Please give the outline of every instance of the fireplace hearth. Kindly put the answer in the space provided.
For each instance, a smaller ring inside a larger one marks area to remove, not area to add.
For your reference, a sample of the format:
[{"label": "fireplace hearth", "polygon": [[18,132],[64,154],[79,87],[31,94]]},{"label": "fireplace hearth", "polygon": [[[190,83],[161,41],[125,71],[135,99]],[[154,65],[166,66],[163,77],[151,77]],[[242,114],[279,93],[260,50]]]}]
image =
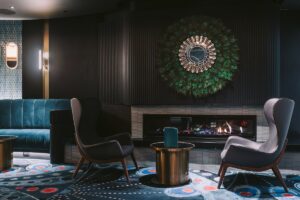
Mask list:
[{"label": "fireplace hearth", "polygon": [[253,140],[256,140],[256,115],[190,115],[164,114],[143,114],[143,138],[147,140],[157,140],[163,138],[163,127],[174,127],[178,128],[179,132],[179,136],[180,140],[194,141],[194,142],[207,140],[214,141],[225,142],[228,137],[234,135],[239,136]]}]

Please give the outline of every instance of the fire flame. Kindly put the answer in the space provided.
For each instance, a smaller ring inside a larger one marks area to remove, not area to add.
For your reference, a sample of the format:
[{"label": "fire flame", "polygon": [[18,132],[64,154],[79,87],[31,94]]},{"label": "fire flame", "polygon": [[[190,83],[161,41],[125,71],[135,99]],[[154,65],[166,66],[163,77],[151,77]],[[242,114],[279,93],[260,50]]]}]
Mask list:
[{"label": "fire flame", "polygon": [[218,127],[217,130],[218,133],[224,133],[222,132],[228,133],[232,133],[232,128],[230,124],[226,121],[227,128],[224,128]]}]

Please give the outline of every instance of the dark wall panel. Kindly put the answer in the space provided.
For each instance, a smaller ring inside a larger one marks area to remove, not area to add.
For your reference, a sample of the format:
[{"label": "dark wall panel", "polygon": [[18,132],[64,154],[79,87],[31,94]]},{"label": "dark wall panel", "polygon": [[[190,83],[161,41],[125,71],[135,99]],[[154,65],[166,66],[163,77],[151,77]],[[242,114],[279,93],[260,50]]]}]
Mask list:
[{"label": "dark wall panel", "polygon": [[[228,8],[223,6],[213,7],[198,6],[181,9],[141,10],[112,13],[104,17],[92,16],[76,17],[50,20],[50,98],[65,98],[78,97],[82,98],[97,97],[106,105],[105,112],[111,115],[109,125],[116,119],[116,123],[120,122],[121,129],[130,130],[130,105],[153,105],[157,104],[192,105],[198,105],[213,106],[217,105],[228,106],[261,105],[270,97],[279,96],[280,72],[279,66],[280,62],[280,44],[279,39],[280,17],[279,8],[269,5],[265,7],[255,8],[240,7]],[[177,94],[159,76],[157,63],[158,43],[167,26],[179,19],[191,15],[207,15],[222,19],[226,26],[232,29],[239,42],[240,50],[240,63],[238,71],[233,80],[222,90],[216,94],[205,98],[198,99]],[[42,42],[42,21],[24,21],[23,40],[24,53],[23,62],[23,98],[42,98],[42,77],[37,65],[38,61],[37,54]],[[284,76],[282,81],[288,81],[288,71],[294,71],[288,67],[289,70],[281,71]],[[284,91],[292,85],[286,85]],[[290,67],[295,65],[285,62]],[[287,48],[283,51],[289,52]]]},{"label": "dark wall panel", "polygon": [[23,98],[42,98],[43,94],[42,87],[42,73],[40,69],[39,71],[38,64],[39,60],[38,55],[39,50],[42,49],[43,33],[43,20],[31,20],[29,21],[23,21],[23,30],[22,34],[23,42],[22,40],[23,46],[23,55],[22,59],[23,63],[23,69],[22,73],[23,83]]},{"label": "dark wall panel", "polygon": [[[129,46],[129,72],[128,79],[130,87],[129,91],[131,104],[194,104],[217,105],[262,105],[269,97],[279,96],[279,58],[280,54],[279,50],[280,46],[279,37],[279,9],[270,7],[265,10],[256,10],[254,15],[254,11],[238,11],[225,9],[226,13],[218,10],[217,14],[207,13],[208,8],[203,10],[191,11],[187,13],[177,11],[159,12],[136,12],[130,15]],[[207,15],[222,19],[226,26],[232,29],[239,42],[240,52],[240,62],[238,71],[233,81],[228,84],[226,88],[214,95],[204,98],[197,99],[180,95],[167,86],[167,84],[160,78],[157,64],[157,56],[159,49],[158,42],[162,36],[165,28],[170,24],[183,17],[196,14]]]},{"label": "dark wall panel", "polygon": [[123,88],[126,86],[126,77],[124,76],[125,64],[125,57],[124,42],[125,32],[126,28],[124,26],[126,17],[122,13],[118,13],[107,16],[103,22],[98,24],[98,42],[99,52],[98,57],[99,79],[99,99],[103,102],[107,102],[111,104],[119,104],[123,102],[127,95],[127,94],[122,93],[127,90]]},{"label": "dark wall panel", "polygon": [[[112,13],[104,17],[92,16],[78,17],[50,20],[50,98],[97,97],[106,104],[144,105],[161,104],[174,104],[182,105],[186,104],[225,105],[262,105],[269,97],[279,96],[279,67],[280,55],[279,28],[280,14],[278,8],[270,6],[249,9],[244,7],[232,8],[199,7],[186,9],[176,9],[132,11]],[[207,15],[222,19],[226,26],[232,29],[239,42],[240,50],[240,62],[238,71],[233,80],[222,90],[216,94],[205,98],[196,98],[179,95],[168,86],[159,76],[157,62],[157,54],[159,50],[158,42],[162,36],[166,27],[179,19],[191,15]],[[41,97],[41,76],[33,75],[40,72],[37,67],[38,58],[34,59],[35,52],[34,48],[29,48],[30,43],[41,42],[41,37],[37,33],[42,31],[42,27],[36,26],[34,21],[24,22],[24,48],[28,47],[28,50],[24,51],[24,97]],[[31,32],[36,32],[35,40],[30,36]],[[26,71],[25,66],[32,69],[37,71]]]},{"label": "dark wall panel", "polygon": [[299,56],[300,48],[300,13],[297,11],[283,11],[281,15],[281,96],[288,97],[295,100],[296,104],[290,128],[291,132],[300,135],[300,128],[299,124],[300,114],[300,104],[299,106],[300,99],[300,83],[299,79],[300,75],[300,60]]},{"label": "dark wall panel", "polygon": [[63,98],[80,97],[84,98],[89,97],[98,97],[98,33],[98,16],[88,16],[86,17],[80,17],[50,20],[49,27],[50,25],[50,98]]}]

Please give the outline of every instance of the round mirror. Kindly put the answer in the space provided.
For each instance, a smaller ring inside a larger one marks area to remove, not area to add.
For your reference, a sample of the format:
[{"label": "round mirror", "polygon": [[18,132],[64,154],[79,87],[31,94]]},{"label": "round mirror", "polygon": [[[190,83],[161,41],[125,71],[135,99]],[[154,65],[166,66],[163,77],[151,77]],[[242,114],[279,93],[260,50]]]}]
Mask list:
[{"label": "round mirror", "polygon": [[194,64],[199,64],[207,57],[207,53],[206,49],[205,49],[202,47],[196,47],[198,46],[195,47],[190,49],[190,50],[187,55],[190,61],[196,63]]},{"label": "round mirror", "polygon": [[18,48],[17,44],[13,42],[10,42],[6,44],[6,64],[8,68],[13,69],[17,67],[18,63]]},{"label": "round mirror", "polygon": [[200,36],[196,35],[186,39],[182,44],[180,47],[178,56],[181,64],[184,68],[184,69],[193,73],[200,73],[212,67],[216,58],[216,50],[212,41],[207,38],[208,37]]}]

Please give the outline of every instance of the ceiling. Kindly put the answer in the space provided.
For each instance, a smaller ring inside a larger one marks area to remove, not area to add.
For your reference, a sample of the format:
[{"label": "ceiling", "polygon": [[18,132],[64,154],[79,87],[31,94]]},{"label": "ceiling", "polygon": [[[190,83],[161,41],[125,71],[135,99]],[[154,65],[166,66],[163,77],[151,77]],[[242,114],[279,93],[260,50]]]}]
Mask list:
[{"label": "ceiling", "polygon": [[[65,17],[82,15],[98,13],[107,12],[116,8],[121,0],[0,0],[0,20],[9,20],[16,19],[20,20],[33,19],[45,19],[50,18]],[[12,5],[15,8],[11,8]]]},{"label": "ceiling", "polygon": [[[170,0],[161,0],[157,1],[153,0],[0,0],[0,20],[15,20],[38,19],[43,19],[65,17],[84,15],[107,12],[111,11],[117,8],[125,2],[134,2],[137,4],[143,2],[150,2],[152,5],[155,2],[168,2],[169,6],[174,4],[177,0],[168,1]],[[300,0],[263,0],[264,1],[281,5],[281,8],[290,10],[300,10]],[[197,0],[196,2],[200,3],[210,2],[214,4],[220,5],[219,2],[225,2],[234,5],[240,4],[241,1],[233,0]],[[244,3],[253,4],[258,4],[263,1],[261,0],[257,1],[254,0],[250,1],[242,1]],[[180,0],[177,1],[178,2],[184,3],[184,1]],[[159,7],[156,3],[154,7]],[[15,8],[11,8],[12,5]]]},{"label": "ceiling", "polygon": [[280,6],[284,9],[293,10],[300,10],[300,0],[285,0],[282,2],[282,6]]}]

